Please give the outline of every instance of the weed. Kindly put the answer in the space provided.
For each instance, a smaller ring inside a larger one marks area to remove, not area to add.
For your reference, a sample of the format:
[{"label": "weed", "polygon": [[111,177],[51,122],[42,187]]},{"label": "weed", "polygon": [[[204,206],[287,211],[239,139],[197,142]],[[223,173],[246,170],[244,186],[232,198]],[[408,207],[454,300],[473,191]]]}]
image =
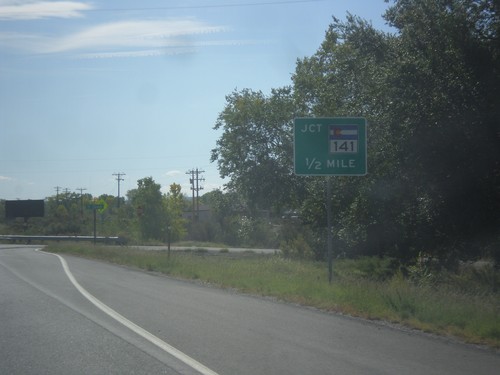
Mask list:
[{"label": "weed", "polygon": [[[492,285],[497,282],[498,274],[483,274],[476,271],[464,271],[454,274],[432,274],[433,282],[421,282],[428,277],[425,272],[418,276],[405,277],[402,272],[395,270],[394,263],[391,259],[371,258],[361,258],[356,260],[342,259],[334,262],[334,279],[332,284],[327,283],[327,271],[324,263],[273,256],[254,254],[250,256],[243,254],[228,256],[222,251],[209,255],[205,251],[173,252],[168,259],[164,251],[144,251],[123,247],[104,247],[79,245],[50,245],[45,250],[93,258],[137,267],[150,271],[162,272],[175,277],[206,281],[219,286],[238,289],[245,292],[275,297],[279,299],[332,311],[337,311],[362,317],[400,322],[426,331],[457,336],[474,343],[483,343],[500,348],[500,299]],[[470,284],[465,289],[463,284]]]}]

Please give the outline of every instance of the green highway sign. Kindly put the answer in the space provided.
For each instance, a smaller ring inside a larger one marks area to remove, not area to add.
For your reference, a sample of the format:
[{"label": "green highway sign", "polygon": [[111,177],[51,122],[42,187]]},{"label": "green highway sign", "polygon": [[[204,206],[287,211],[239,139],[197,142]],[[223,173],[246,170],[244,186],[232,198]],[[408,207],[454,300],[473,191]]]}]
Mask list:
[{"label": "green highway sign", "polygon": [[100,210],[104,209],[105,207],[106,206],[102,203],[98,203],[96,204],[87,204],[86,207],[87,209]]},{"label": "green highway sign", "polygon": [[295,118],[294,123],[294,170],[296,175],[323,176],[361,176],[367,174],[367,126],[365,118],[355,117],[313,118]]}]

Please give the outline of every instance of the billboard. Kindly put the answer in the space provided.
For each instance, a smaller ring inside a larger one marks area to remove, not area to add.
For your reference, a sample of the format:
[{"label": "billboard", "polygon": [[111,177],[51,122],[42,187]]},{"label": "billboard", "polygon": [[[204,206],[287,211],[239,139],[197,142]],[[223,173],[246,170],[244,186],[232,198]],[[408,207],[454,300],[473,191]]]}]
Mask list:
[{"label": "billboard", "polygon": [[22,217],[26,218],[31,217],[44,217],[44,200],[5,200],[5,217],[8,218]]}]

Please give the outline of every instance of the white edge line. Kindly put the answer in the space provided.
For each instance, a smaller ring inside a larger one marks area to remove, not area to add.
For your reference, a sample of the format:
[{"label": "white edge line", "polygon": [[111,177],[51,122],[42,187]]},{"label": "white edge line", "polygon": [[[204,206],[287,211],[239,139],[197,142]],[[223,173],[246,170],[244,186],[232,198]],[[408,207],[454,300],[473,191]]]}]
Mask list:
[{"label": "white edge line", "polygon": [[173,356],[192,368],[204,375],[218,375],[217,373],[197,361],[181,351],[170,345],[141,327],[132,322],[96,298],[79,284],[69,269],[68,265],[64,258],[58,254],[50,253],[36,249],[35,251],[49,255],[53,255],[58,257],[67,276],[71,282],[80,293],[93,304],[105,313],[120,323],[169,354]]}]

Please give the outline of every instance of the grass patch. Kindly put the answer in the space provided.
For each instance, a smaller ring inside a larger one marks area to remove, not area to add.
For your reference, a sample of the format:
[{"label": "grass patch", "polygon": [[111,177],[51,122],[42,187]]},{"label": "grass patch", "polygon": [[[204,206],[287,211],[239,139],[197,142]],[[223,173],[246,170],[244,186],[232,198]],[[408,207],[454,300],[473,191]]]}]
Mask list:
[{"label": "grass patch", "polygon": [[209,242],[193,241],[179,241],[172,245],[184,247],[209,248],[224,248],[227,246],[226,245],[218,243]]},{"label": "grass patch", "polygon": [[453,276],[440,283],[415,283],[391,269],[391,260],[368,258],[357,260],[342,260],[334,262],[334,279],[331,285],[327,283],[327,271],[324,263],[285,259],[276,255],[269,256],[249,252],[237,255],[226,252],[211,253],[203,251],[173,252],[169,259],[165,251],[147,251],[123,247],[109,247],[78,244],[48,245],[47,251],[70,254],[163,273],[178,278],[199,280],[227,288],[234,288],[246,293],[275,297],[281,300],[366,318],[391,321],[429,332],[445,335],[452,335],[470,343],[486,344],[500,349],[500,299],[496,288],[490,290],[480,287],[464,291],[461,287],[453,284]]}]

